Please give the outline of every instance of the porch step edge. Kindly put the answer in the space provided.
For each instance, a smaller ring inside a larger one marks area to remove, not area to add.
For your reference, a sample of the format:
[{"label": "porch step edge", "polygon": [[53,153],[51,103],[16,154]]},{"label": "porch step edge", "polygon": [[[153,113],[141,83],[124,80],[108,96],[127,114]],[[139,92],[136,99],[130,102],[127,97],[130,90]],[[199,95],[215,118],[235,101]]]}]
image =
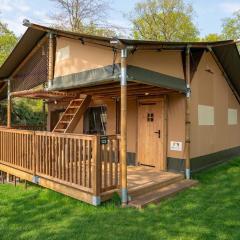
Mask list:
[{"label": "porch step edge", "polygon": [[138,208],[140,209],[145,207],[150,204],[155,203],[159,203],[160,201],[170,197],[184,190],[192,187],[197,185],[198,183],[198,181],[194,180],[181,180],[181,181],[171,184],[165,187],[161,188],[156,191],[140,196],[129,202],[129,206],[132,207]]},{"label": "porch step edge", "polygon": [[184,179],[184,176],[182,175],[177,175],[176,177],[168,179],[168,180],[161,182],[156,182],[148,184],[143,185],[129,190],[129,194],[132,199],[132,200],[139,196],[146,194],[158,189],[163,188],[167,186],[180,181]]}]

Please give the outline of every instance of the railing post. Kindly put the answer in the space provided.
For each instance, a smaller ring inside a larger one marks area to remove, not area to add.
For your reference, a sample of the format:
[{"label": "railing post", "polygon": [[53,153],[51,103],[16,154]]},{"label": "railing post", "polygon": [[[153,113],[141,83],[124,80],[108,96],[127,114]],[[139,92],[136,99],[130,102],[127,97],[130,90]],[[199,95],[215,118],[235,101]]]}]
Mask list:
[{"label": "railing post", "polygon": [[32,137],[33,137],[32,145],[33,143],[33,157],[32,155],[33,159],[33,183],[39,184],[39,178],[36,174],[37,170],[36,172],[37,166],[37,147],[38,147],[36,143],[36,134],[34,130]]},{"label": "railing post", "polygon": [[93,141],[93,150],[92,155],[93,161],[93,165],[92,170],[93,168],[92,181],[93,190],[92,203],[95,207],[96,206],[100,205],[101,201],[101,195],[100,197],[101,191],[101,163],[100,144],[100,136],[95,136],[94,140]]},{"label": "railing post", "polygon": [[8,98],[7,103],[7,128],[9,128],[10,130],[11,126],[11,120],[12,104],[11,89],[11,83],[9,78],[8,81],[8,88],[7,92],[8,90],[8,95],[7,100]]},{"label": "railing post", "polygon": [[33,174],[35,177],[36,173],[36,146],[37,148],[36,143],[35,137],[35,133],[34,131],[32,136],[33,138],[33,154],[32,152],[33,156]]}]

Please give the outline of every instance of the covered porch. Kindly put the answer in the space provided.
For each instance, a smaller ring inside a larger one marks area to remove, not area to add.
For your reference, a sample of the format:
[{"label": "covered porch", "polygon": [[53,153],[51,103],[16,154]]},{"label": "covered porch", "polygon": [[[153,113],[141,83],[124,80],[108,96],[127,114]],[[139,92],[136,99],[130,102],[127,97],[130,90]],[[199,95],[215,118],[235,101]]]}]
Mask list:
[{"label": "covered porch", "polygon": [[[115,99],[119,107],[119,112],[117,112],[115,134],[111,135],[101,135],[79,134],[72,132],[46,131],[39,131],[19,130],[11,128],[11,116],[9,116],[8,126],[0,128],[0,171],[26,180],[62,193],[94,205],[98,205],[102,202],[112,198],[114,192],[121,194],[121,180],[125,177],[128,191],[128,201],[142,193],[147,193],[174,182],[182,180],[185,177],[181,174],[166,172],[166,168],[161,170],[160,166],[140,166],[141,162],[135,162],[136,166],[127,166],[127,156],[125,157],[126,175],[122,176],[121,155],[121,124],[122,119],[120,119],[121,107],[119,100],[121,96],[121,88],[118,83],[103,84],[105,85],[86,87],[62,92],[41,90],[28,90],[11,93],[10,101],[16,97],[21,97],[35,99],[44,99],[46,103],[56,103],[66,102],[67,105],[81,96],[91,96],[91,101],[98,100]],[[126,96],[126,100],[133,99],[140,102],[144,101],[143,107],[151,106],[155,100],[161,99],[162,105],[161,111],[164,115],[166,108],[165,102],[167,94],[179,94],[175,90],[152,86],[139,83],[129,82]],[[163,158],[166,162],[166,154]],[[150,101],[150,105],[146,104]]]},{"label": "covered porch", "polygon": [[[64,194],[91,204],[96,205],[111,198],[114,192],[118,192],[120,188],[120,178],[121,174],[119,156],[119,138],[116,136],[108,136],[108,144],[101,145],[101,137],[97,136],[43,132],[39,132],[0,128],[0,168],[2,180],[11,176],[17,177]],[[129,196],[129,200],[144,193],[152,191],[184,179],[184,175],[173,173],[160,171],[154,168],[139,166],[127,166],[127,177]]]}]

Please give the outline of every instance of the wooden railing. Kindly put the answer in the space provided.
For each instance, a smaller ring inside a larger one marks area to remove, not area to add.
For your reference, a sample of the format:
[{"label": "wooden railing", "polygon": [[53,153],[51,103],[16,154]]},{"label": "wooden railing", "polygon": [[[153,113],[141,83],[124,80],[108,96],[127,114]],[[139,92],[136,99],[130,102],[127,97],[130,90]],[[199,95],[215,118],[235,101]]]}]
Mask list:
[{"label": "wooden railing", "polygon": [[11,166],[16,166],[20,169],[33,174],[34,170],[34,133],[31,131],[15,130],[3,128],[0,128],[0,161],[4,162]]},{"label": "wooden railing", "polygon": [[95,136],[85,135],[61,134],[56,133],[44,132],[36,132],[36,163],[37,161],[36,169],[36,173],[38,176],[42,176],[61,181],[70,184],[75,187],[79,186],[83,187],[85,191],[91,191],[93,186],[92,179],[92,171],[93,163],[95,160],[92,153],[96,138]]},{"label": "wooden railing", "polygon": [[114,136],[106,136],[106,138],[107,142],[105,144],[101,144],[101,155],[100,153],[101,159],[101,171],[100,171],[102,175],[101,178],[102,179],[101,184],[101,192],[104,192],[110,190],[115,189],[119,187],[119,176],[120,172],[119,167],[119,141],[117,135],[112,135]]},{"label": "wooden railing", "polygon": [[12,129],[0,128],[0,162],[7,165],[32,174],[34,176],[43,177],[61,184],[66,185],[91,193],[97,197],[102,193],[113,189],[117,189],[119,185],[119,141],[117,136],[107,136],[105,144],[101,143],[100,136],[74,134],[67,134],[44,132],[38,132]]}]

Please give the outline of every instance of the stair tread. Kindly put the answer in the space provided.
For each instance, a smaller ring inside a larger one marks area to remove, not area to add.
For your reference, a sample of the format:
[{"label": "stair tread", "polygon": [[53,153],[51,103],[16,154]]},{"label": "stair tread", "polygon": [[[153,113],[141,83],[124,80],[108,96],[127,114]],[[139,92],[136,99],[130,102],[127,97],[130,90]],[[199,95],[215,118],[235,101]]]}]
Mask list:
[{"label": "stair tread", "polygon": [[173,177],[170,178],[165,180],[162,182],[149,182],[139,186],[137,186],[133,188],[131,188],[131,193],[132,193],[143,190],[143,189],[148,188],[155,187],[160,188],[161,186],[168,185],[177,181],[180,181],[184,179],[184,176],[182,175],[177,175],[177,176],[173,178]]},{"label": "stair tread", "polygon": [[79,108],[79,106],[69,106],[68,109],[72,109]]},{"label": "stair tread", "polygon": [[72,100],[72,102],[82,102],[84,100],[82,99],[76,99]]},{"label": "stair tread", "polygon": [[[84,99],[80,99],[80,98],[72,100],[61,117],[53,130],[53,132],[62,132],[73,131],[73,130],[77,123],[77,119],[79,118],[80,120],[80,114],[81,116],[89,105],[91,101],[91,96],[89,96],[87,95]],[[64,118],[67,117],[68,115],[68,118]],[[67,111],[70,110],[72,111]],[[60,129],[63,128],[65,129]]]},{"label": "stair tread", "polygon": [[139,195],[147,194],[149,192],[153,192],[151,191],[156,190],[162,187],[162,188],[176,182],[178,182],[184,179],[184,177],[181,173],[181,175],[177,175],[176,177],[172,178],[172,177],[161,182],[149,182],[145,184],[131,188],[130,192],[129,190],[129,195],[131,195],[131,197],[135,197],[134,198]]},{"label": "stair tread", "polygon": [[70,123],[72,121],[70,120],[68,121],[62,120],[58,123]]},{"label": "stair tread", "polygon": [[165,187],[160,188],[151,192],[137,197],[128,204],[131,206],[132,206],[140,208],[146,206],[147,204],[159,202],[161,200],[171,196],[183,190],[191,187],[197,184],[197,181],[193,180],[181,180],[181,181],[174,183],[171,184]]}]

